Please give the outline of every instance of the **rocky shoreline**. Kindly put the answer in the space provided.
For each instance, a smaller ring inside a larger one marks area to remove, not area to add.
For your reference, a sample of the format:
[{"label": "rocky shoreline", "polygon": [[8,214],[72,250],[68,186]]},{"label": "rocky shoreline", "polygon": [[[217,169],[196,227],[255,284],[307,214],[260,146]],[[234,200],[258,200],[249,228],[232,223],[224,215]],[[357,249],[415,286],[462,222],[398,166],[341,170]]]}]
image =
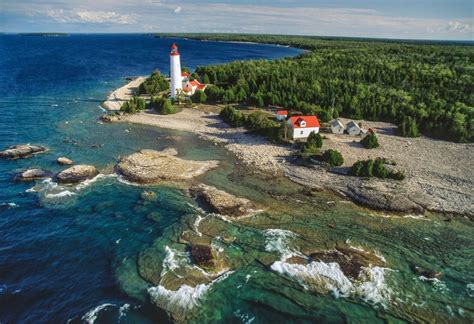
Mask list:
[{"label": "rocky shoreline", "polygon": [[[362,148],[354,138],[338,138],[332,134],[322,134],[327,136],[323,149],[334,148],[342,151],[346,162],[340,170],[329,171],[321,167],[300,165],[294,158],[295,149],[288,145],[275,145],[260,136],[250,133],[242,128],[231,128],[219,119],[216,113],[204,112],[200,109],[190,109],[186,108],[177,114],[164,116],[149,112],[123,116],[117,121],[151,125],[159,127],[193,132],[208,140],[222,144],[226,149],[235,154],[242,163],[250,167],[274,174],[284,175],[295,182],[315,190],[329,190],[370,208],[396,213],[422,214],[426,211],[444,213],[447,217],[464,216],[474,220],[474,184],[468,167],[474,151],[473,144],[461,144],[438,141],[423,137],[412,139],[398,137],[386,130],[392,125],[384,123],[372,123],[367,125],[379,130],[378,136],[381,143],[381,149],[367,150]],[[407,179],[400,181],[376,179],[367,179],[343,175],[345,169],[359,159],[374,158],[374,156],[388,157],[396,161],[402,169],[407,172]],[[439,149],[446,152],[440,160]]]}]

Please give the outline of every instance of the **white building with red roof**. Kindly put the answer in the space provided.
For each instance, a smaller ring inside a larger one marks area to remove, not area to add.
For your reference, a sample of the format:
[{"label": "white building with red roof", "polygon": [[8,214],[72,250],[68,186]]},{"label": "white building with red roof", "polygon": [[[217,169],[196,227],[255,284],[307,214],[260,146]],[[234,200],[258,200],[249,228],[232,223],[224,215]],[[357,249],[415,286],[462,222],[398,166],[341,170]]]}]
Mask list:
[{"label": "white building with red roof", "polygon": [[186,95],[191,96],[198,90],[204,91],[206,87],[206,85],[205,84],[201,84],[200,82],[196,80],[191,80],[193,81],[186,80],[188,81],[183,81],[183,91]]},{"label": "white building with red roof", "polygon": [[287,120],[288,126],[288,134],[290,138],[294,140],[305,139],[312,133],[318,133],[320,128],[320,124],[317,116],[292,116]]}]

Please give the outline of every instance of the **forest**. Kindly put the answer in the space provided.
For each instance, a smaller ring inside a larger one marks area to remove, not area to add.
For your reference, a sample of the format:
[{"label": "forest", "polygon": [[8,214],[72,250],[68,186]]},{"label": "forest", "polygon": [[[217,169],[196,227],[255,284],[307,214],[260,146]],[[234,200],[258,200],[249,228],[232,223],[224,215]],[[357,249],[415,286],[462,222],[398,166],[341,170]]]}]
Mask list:
[{"label": "forest", "polygon": [[323,122],[339,116],[349,118],[391,122],[397,124],[400,135],[414,137],[423,134],[431,137],[458,142],[474,142],[474,48],[472,44],[449,42],[409,41],[298,36],[218,34],[168,34],[157,37],[184,37],[204,40],[257,42],[297,47],[307,50],[298,56],[272,61],[267,60],[239,61],[225,64],[197,67],[193,75],[202,81],[208,81],[215,86],[206,88],[207,100],[228,103],[245,103],[262,107],[275,105],[306,114],[316,114]]}]

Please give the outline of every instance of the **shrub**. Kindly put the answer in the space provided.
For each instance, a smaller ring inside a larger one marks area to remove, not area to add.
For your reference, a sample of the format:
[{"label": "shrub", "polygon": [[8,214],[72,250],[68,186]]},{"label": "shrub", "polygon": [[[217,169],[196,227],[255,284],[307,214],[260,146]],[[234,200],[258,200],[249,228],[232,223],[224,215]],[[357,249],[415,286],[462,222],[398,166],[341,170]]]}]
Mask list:
[{"label": "shrub", "polygon": [[192,97],[191,98],[193,102],[198,103],[202,103],[206,102],[207,98],[207,96],[204,91],[198,90],[192,95]]},{"label": "shrub", "polygon": [[329,164],[331,167],[340,166],[344,163],[344,160],[341,153],[335,150],[330,149],[325,151],[321,157],[321,160]]},{"label": "shrub", "polygon": [[370,149],[377,148],[379,145],[378,140],[375,134],[371,133],[368,134],[368,135],[364,137],[361,141],[361,143],[365,148]]},{"label": "shrub", "polygon": [[392,171],[386,168],[386,160],[382,158],[378,158],[374,160],[370,159],[361,161],[358,161],[351,166],[350,174],[355,176],[364,177],[372,177],[374,176],[380,178],[390,178],[396,180],[401,180],[405,179],[405,175],[400,171]]},{"label": "shrub", "polygon": [[302,155],[309,155],[316,154],[322,146],[322,144],[323,144],[321,135],[318,133],[312,132],[308,137],[308,138],[301,151]]},{"label": "shrub", "polygon": [[162,109],[161,107],[160,113],[165,115],[170,114],[176,113],[176,110],[172,103],[170,99],[166,99],[163,104]]},{"label": "shrub", "polygon": [[121,106],[120,110],[126,113],[132,114],[146,109],[146,103],[144,99],[136,96],[133,96],[130,100],[126,102]]}]

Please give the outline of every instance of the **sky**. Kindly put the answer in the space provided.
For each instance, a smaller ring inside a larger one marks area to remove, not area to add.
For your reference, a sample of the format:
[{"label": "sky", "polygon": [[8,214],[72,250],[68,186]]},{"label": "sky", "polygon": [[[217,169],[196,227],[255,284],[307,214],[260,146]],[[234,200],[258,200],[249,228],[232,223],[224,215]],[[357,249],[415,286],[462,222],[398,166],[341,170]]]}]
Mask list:
[{"label": "sky", "polygon": [[291,34],[302,35],[364,37],[419,39],[474,40],[474,0],[320,0],[263,0],[259,1],[239,0],[54,0],[0,0],[0,32],[52,32],[85,33],[202,32]]}]

